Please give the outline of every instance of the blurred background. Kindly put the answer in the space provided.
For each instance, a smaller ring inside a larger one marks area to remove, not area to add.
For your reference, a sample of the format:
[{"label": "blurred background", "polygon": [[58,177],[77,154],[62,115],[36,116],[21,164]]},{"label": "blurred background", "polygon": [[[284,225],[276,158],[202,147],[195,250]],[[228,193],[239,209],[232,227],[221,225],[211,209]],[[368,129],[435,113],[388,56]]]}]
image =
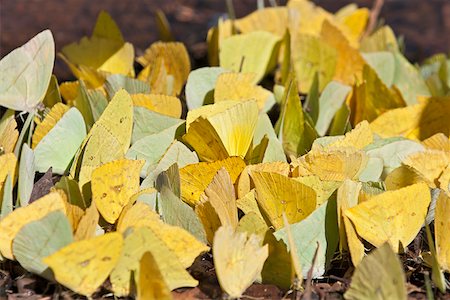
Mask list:
[{"label": "blurred background", "polygon": [[[154,11],[160,9],[166,14],[176,39],[185,43],[191,55],[195,67],[206,64],[206,36],[208,28],[215,24],[216,20],[227,11],[225,0],[130,0],[124,1],[108,0],[0,0],[0,53],[2,57],[31,38],[39,32],[47,28],[51,29],[55,38],[57,50],[65,45],[78,40],[83,36],[90,35],[99,12],[104,9],[111,14],[121,29],[126,40],[133,44],[139,56],[150,44],[158,39],[158,32],[155,25]],[[418,63],[432,54],[450,51],[450,0],[385,0],[380,17],[393,28],[396,34],[404,37],[407,58]],[[314,2],[328,10],[334,12],[344,5],[354,2],[361,6],[372,7],[374,0],[315,0]],[[242,17],[256,9],[257,0],[233,0],[237,17]],[[60,59],[56,59],[55,72],[61,81],[71,78],[69,70]],[[285,4],[286,0],[277,0],[278,5]]]}]

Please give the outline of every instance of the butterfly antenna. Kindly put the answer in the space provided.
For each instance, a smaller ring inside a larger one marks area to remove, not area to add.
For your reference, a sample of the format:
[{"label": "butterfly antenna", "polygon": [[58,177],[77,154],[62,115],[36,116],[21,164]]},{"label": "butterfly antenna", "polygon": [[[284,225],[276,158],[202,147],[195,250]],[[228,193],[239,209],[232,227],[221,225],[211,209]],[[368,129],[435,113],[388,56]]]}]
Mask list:
[{"label": "butterfly antenna", "polygon": [[239,67],[239,73],[242,72],[243,66],[245,60],[245,56],[242,56],[241,59]]},{"label": "butterfly antenna", "polygon": [[24,122],[25,121],[23,116],[27,113],[24,111],[23,111],[19,113],[18,116],[20,119],[23,124]]}]

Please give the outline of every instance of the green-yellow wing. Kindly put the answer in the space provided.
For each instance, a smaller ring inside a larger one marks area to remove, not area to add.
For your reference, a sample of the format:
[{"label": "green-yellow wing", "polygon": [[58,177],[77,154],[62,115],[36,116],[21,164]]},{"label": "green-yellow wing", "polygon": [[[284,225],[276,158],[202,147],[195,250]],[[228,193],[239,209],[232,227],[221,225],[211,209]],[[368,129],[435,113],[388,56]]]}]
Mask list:
[{"label": "green-yellow wing", "polygon": [[348,217],[356,230],[358,235],[378,248],[385,242],[389,242],[395,251],[402,249],[411,243],[423,225],[431,199],[429,188],[425,183],[419,183],[393,191],[388,191],[378,195],[374,196],[370,199],[344,211],[344,216]]},{"label": "green-yellow wing", "polygon": [[407,299],[406,280],[402,265],[398,257],[392,250],[390,246],[386,243],[368,255],[357,267],[353,275],[350,287],[345,294],[345,299],[354,300],[388,299],[397,300],[402,300]]},{"label": "green-yellow wing", "polygon": [[123,239],[121,234],[117,232],[112,232],[91,239],[74,242],[43,259],[43,262],[51,268],[58,282],[78,293],[87,296],[92,295],[96,290],[107,278],[119,259],[122,251],[123,243]]},{"label": "green-yellow wing", "polygon": [[223,40],[220,44],[220,66],[224,68],[237,72],[251,72],[256,74],[255,80],[259,81],[269,72],[275,67],[278,52],[280,45],[281,38],[271,33],[263,31],[257,31],[249,33],[231,36]]},{"label": "green-yellow wing", "polygon": [[284,223],[282,217],[283,212],[285,212],[290,223],[295,223],[304,219],[316,209],[316,192],[310,187],[291,178],[276,173],[262,172],[251,172],[251,176],[255,185],[258,203],[274,227],[277,229],[284,228]]},{"label": "green-yellow wing", "polygon": [[78,175],[80,187],[91,180],[91,175],[93,170],[100,165],[123,157],[130,146],[133,121],[133,106],[131,96],[124,90],[120,90],[113,98],[104,111],[97,122],[95,123],[85,139],[78,154],[72,166],[71,174],[75,178],[77,169],[80,166]]},{"label": "green-yellow wing", "polygon": [[217,231],[214,238],[213,249],[213,257],[218,280],[222,289],[232,298],[240,298],[245,291],[259,276],[262,270],[264,263],[268,256],[268,245],[261,246],[261,238],[255,235],[248,236],[244,233],[234,232],[233,228],[228,226],[222,226]]}]

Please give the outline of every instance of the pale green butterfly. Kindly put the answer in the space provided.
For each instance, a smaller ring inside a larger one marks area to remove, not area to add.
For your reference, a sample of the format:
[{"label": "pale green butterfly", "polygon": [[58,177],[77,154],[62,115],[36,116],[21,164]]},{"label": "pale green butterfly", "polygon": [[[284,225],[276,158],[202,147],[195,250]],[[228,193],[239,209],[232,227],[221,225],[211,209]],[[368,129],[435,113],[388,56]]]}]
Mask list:
[{"label": "pale green butterfly", "polygon": [[37,145],[34,151],[35,155],[35,161],[36,171],[41,172],[46,172],[51,166],[53,169],[53,173],[60,174],[64,174],[83,141],[86,136],[86,129],[83,117],[79,111],[76,108],[72,107],[62,117],[48,133],[42,139]]},{"label": "pale green butterfly", "polygon": [[0,105],[17,111],[34,112],[39,104],[43,100],[51,78],[55,56],[55,47],[53,37],[50,30],[45,30],[34,37],[24,45],[14,50],[4,57],[0,62]]},{"label": "pale green butterfly", "polygon": [[42,258],[51,254],[73,242],[72,229],[69,221],[63,212],[59,211],[53,211],[41,219],[28,223],[19,231],[14,239],[12,247],[15,258],[21,265],[25,269],[31,272],[39,275],[50,280],[54,279],[53,274],[47,265],[42,262]]}]

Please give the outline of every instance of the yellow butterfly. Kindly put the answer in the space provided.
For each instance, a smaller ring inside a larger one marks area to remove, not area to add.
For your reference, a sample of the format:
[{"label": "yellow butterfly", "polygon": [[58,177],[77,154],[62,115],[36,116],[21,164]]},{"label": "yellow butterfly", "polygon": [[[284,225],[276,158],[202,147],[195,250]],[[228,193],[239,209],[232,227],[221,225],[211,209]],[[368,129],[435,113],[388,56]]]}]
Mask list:
[{"label": "yellow butterfly", "polygon": [[236,156],[245,157],[251,145],[258,117],[258,107],[255,101],[235,102],[226,101],[211,105],[205,106],[189,112],[186,121],[186,134],[182,137],[197,153],[200,159],[204,161],[214,161],[226,158],[230,156]]},{"label": "yellow butterfly", "polygon": [[[281,38],[284,35],[289,23],[288,15],[289,11],[286,7],[279,6],[277,7],[268,7],[263,9],[259,9],[253,12],[242,18],[235,20],[233,25],[242,33],[247,33],[257,31],[264,31],[269,32],[278,36]],[[232,22],[228,20],[224,22]]]},{"label": "yellow butterfly", "polygon": [[111,232],[91,239],[74,242],[43,259],[43,262],[51,268],[58,282],[78,293],[87,296],[91,296],[106,279],[116,264],[120,257],[123,245],[123,239],[121,234],[117,232]]},{"label": "yellow butterfly", "polygon": [[339,10],[335,15],[336,20],[338,21],[341,29],[348,39],[350,43],[354,46],[359,46],[359,41],[363,34],[366,28],[367,23],[369,19],[370,11],[366,8],[357,8],[356,5],[347,5]]},{"label": "yellow butterfly", "polygon": [[450,140],[447,136],[442,133],[437,133],[432,136],[422,141],[422,143],[426,148],[430,149],[439,150],[443,151],[450,152]]},{"label": "yellow butterfly", "polygon": [[107,13],[102,11],[99,15],[91,37],[83,37],[79,43],[73,43],[62,48],[60,56],[66,63],[77,78],[85,81],[88,86],[95,88],[101,86],[104,82],[107,76],[111,74],[121,74],[134,76],[134,70],[133,66],[134,60],[134,48],[130,43],[126,43],[117,25]]},{"label": "yellow butterfly", "polygon": [[418,183],[398,190],[385,192],[373,197],[366,201],[345,210],[344,214],[351,222],[359,236],[378,248],[385,242],[389,242],[395,252],[402,250],[414,239],[424,223],[427,212],[431,199],[429,188],[425,183]]},{"label": "yellow butterfly", "polygon": [[435,233],[436,245],[437,259],[441,268],[446,272],[450,272],[450,242],[448,233],[450,229],[450,198],[448,194],[441,192],[437,200],[436,206],[435,217]]},{"label": "yellow butterfly", "polygon": [[265,89],[262,87],[255,84],[255,73],[238,73],[228,72],[219,75],[217,79],[214,91],[214,101],[216,102],[232,100],[233,101],[243,101],[256,100],[259,110],[264,111],[268,111],[275,102],[273,95],[270,91]]},{"label": "yellow butterfly", "polygon": [[144,94],[138,93],[140,94],[135,94],[131,95],[133,102],[134,106],[144,107],[148,109],[159,113],[165,115],[176,118],[180,118],[182,113],[182,106],[180,101],[177,97],[159,94]]},{"label": "yellow butterfly", "polygon": [[118,159],[123,158],[130,145],[133,121],[133,106],[131,97],[124,89],[117,92],[104,111],[101,116],[93,126],[83,142],[78,153],[75,158],[71,170],[71,176],[75,178],[78,177],[80,187],[91,180],[92,173],[94,169],[103,164]]},{"label": "yellow butterfly", "polygon": [[52,129],[61,118],[70,108],[66,105],[61,103],[57,103],[57,104],[53,106],[49,113],[45,116],[44,120],[38,123],[32,137],[32,149],[35,149],[44,136]]},{"label": "yellow butterfly", "polygon": [[348,40],[337,27],[330,23],[329,21],[325,20],[322,25],[321,34],[321,38],[329,45],[334,48],[337,52],[336,71],[335,69],[334,79],[348,85],[352,85],[355,81],[355,79],[362,80],[362,73],[365,62],[358,50],[351,46]]},{"label": "yellow butterfly", "polygon": [[179,95],[188,76],[191,69],[190,60],[186,48],[183,43],[175,42],[155,42],[145,52],[143,56],[138,57],[137,60],[144,68],[138,75],[138,79],[149,82],[152,93],[173,96]]},{"label": "yellow butterfly", "polygon": [[391,171],[386,177],[385,180],[385,185],[387,190],[395,190],[417,183],[424,182],[430,185],[431,183],[412,168],[405,165],[403,165]]},{"label": "yellow butterfly", "polygon": [[361,191],[361,183],[349,180],[345,180],[341,187],[339,187],[337,194],[338,221],[340,240],[340,251],[348,249],[350,253],[353,265],[356,266],[360,263],[364,256],[364,247],[349,219],[345,214],[348,209],[357,205],[360,191]]},{"label": "yellow butterfly", "polygon": [[201,197],[200,203],[196,205],[195,210],[203,224],[207,235],[208,241],[212,242],[215,231],[221,226],[229,226],[235,229],[238,225],[238,213],[235,195],[235,190],[230,175],[223,166],[219,170],[205,190]]},{"label": "yellow butterfly", "polygon": [[362,150],[365,147],[373,142],[373,133],[368,122],[365,120],[357,124],[355,128],[345,134],[345,136],[338,140],[327,145],[326,148],[330,148],[335,147],[335,148],[342,147],[351,147]]},{"label": "yellow butterfly", "polygon": [[318,74],[319,84],[319,90],[322,91],[327,84],[332,80],[335,73],[337,61],[337,51],[332,46],[327,44],[324,40],[317,36],[299,33],[297,34],[293,34],[291,42],[291,48],[295,50],[291,54],[292,66],[295,72],[296,77],[298,81],[298,90],[303,93],[308,93],[313,83],[313,80],[316,73]]},{"label": "yellow butterfly", "polygon": [[142,202],[137,202],[137,203],[125,209],[124,210],[117,224],[117,231],[124,233],[129,228],[135,228],[146,227],[150,228],[155,235],[173,252],[183,266],[187,268],[191,265],[196,257],[201,253],[209,250],[209,247],[195,238],[192,234],[180,227],[176,226],[172,226],[161,221],[159,215],[149,207],[150,206]]},{"label": "yellow butterfly", "polygon": [[284,227],[282,216],[283,212],[286,213],[289,223],[295,223],[302,220],[315,210],[316,206],[316,192],[311,188],[293,179],[276,173],[262,172],[254,172],[250,174],[255,186],[257,194],[257,200],[264,213],[268,218],[273,226],[277,229]]},{"label": "yellow butterfly", "polygon": [[322,25],[325,20],[331,20],[333,17],[333,15],[322,8],[315,5],[312,1],[304,0],[292,0],[288,2],[288,8],[293,11],[292,15],[296,16],[290,25],[290,28],[293,33],[298,32],[298,33],[313,36],[319,36]]},{"label": "yellow butterfly", "polygon": [[7,110],[0,121],[0,151],[2,150],[5,154],[14,152],[15,147],[19,136],[19,132],[17,128],[17,123],[15,119],[14,112],[11,110]]},{"label": "yellow butterfly", "polygon": [[264,220],[264,218],[261,212],[256,199],[256,192],[253,188],[251,191],[242,197],[236,200],[236,204],[239,209],[246,215],[252,213],[256,215],[262,220]]},{"label": "yellow butterfly", "polygon": [[245,162],[239,157],[230,157],[225,159],[209,163],[203,162],[188,165],[180,169],[181,195],[182,200],[194,207],[198,203],[199,203],[201,195],[213,179],[215,175],[219,170],[220,168],[224,167],[230,175],[232,182],[235,183],[245,166]]},{"label": "yellow butterfly", "polygon": [[437,133],[444,133],[447,137],[450,133],[450,126],[448,126],[447,117],[450,112],[450,102],[448,97],[432,97],[421,101],[417,104],[402,108],[393,109],[386,112],[371,122],[371,127],[372,131],[382,137],[404,136],[411,139],[422,140],[428,138]]},{"label": "yellow butterfly", "polygon": [[[350,104],[352,111],[351,119],[354,125],[364,120],[371,122],[383,115],[383,113],[388,113],[388,114],[398,108],[406,106],[406,104],[404,100],[397,92],[390,89],[384,84],[373,69],[367,65],[361,68],[362,83],[356,84],[352,98],[350,100]],[[375,126],[371,124],[371,128],[373,132],[378,134],[381,132]],[[386,137],[387,132],[384,132],[379,135],[383,137]],[[405,125],[402,124],[403,129]],[[393,130],[391,127],[389,131]],[[393,129],[398,130],[399,128]]]},{"label": "yellow butterfly", "polygon": [[346,148],[333,148],[322,150],[314,150],[299,158],[291,163],[294,167],[293,176],[297,177],[302,176],[317,175],[321,180],[338,181],[343,181],[346,179],[350,179],[357,178],[359,174],[366,165],[368,160],[367,156],[363,151],[348,147]]},{"label": "yellow butterfly", "polygon": [[427,151],[413,153],[406,157],[402,162],[403,164],[411,169],[422,178],[433,188],[439,186],[439,180],[441,175],[444,171],[450,164],[450,152],[446,152],[438,150],[425,150]]},{"label": "yellow butterfly", "polygon": [[316,192],[317,206],[318,207],[327,201],[336,190],[342,185],[342,181],[328,180],[324,180],[320,179],[318,175],[309,175],[307,176],[293,177],[296,181],[301,183],[311,188]]},{"label": "yellow butterfly", "polygon": [[169,288],[166,283],[157,264],[154,256],[149,252],[145,252],[142,256],[140,263],[139,272],[135,273],[135,280],[137,287],[137,299],[156,300],[168,300],[172,299],[171,293]]},{"label": "yellow butterfly", "polygon": [[92,172],[91,189],[92,187],[92,199],[99,211],[107,222],[114,223],[118,218],[123,209],[130,201],[132,196],[139,191],[140,176],[139,178],[140,171],[145,161],[121,159],[100,166]]},{"label": "yellow butterfly", "polygon": [[[2,190],[2,188],[8,175],[13,179],[15,178],[16,174],[17,159],[14,153],[5,153],[7,154],[0,155],[0,190]],[[2,199],[1,195],[0,199]]]},{"label": "yellow butterfly", "polygon": [[80,220],[77,228],[74,234],[74,240],[77,241],[91,238],[95,236],[96,231],[99,220],[99,213],[96,206],[95,207],[95,202],[92,202],[89,208],[87,208]]},{"label": "yellow butterfly", "polygon": [[402,300],[407,299],[406,280],[402,264],[387,242],[377,249],[370,253],[357,267],[353,275],[350,287],[345,294],[346,299],[358,300],[385,299]]},{"label": "yellow butterfly", "polygon": [[158,269],[161,273],[162,279],[167,285],[169,290],[175,289],[181,287],[194,287],[199,283],[185,270],[186,266],[183,265],[173,251],[152,229],[144,226],[142,227],[129,229],[124,241],[122,253],[117,263],[111,273],[110,279],[115,296],[120,297],[129,295],[132,291],[133,284],[132,279],[132,272],[134,272],[135,276],[139,275],[142,269],[142,265],[140,265],[141,258],[146,252],[150,252],[154,258]]},{"label": "yellow butterfly", "polygon": [[252,73],[257,74],[255,78],[258,83],[261,79],[275,68],[277,62],[278,54],[281,42],[281,37],[275,35],[269,32],[263,31],[255,31],[243,34],[233,35],[224,39],[220,43],[220,49],[219,54],[220,66],[226,69],[236,72]]},{"label": "yellow butterfly", "polygon": [[248,237],[246,233],[240,233],[234,232],[233,228],[228,226],[223,226],[218,229],[214,237],[213,250],[213,256],[216,273],[221,287],[231,298],[239,298],[252,283],[260,276],[264,263],[268,256],[268,245],[260,246],[261,241],[259,237],[255,235]]},{"label": "yellow butterfly", "polygon": [[367,36],[362,39],[360,49],[365,52],[389,51],[399,51],[399,47],[397,41],[397,39],[391,27],[386,25],[379,28],[373,33],[371,35]]},{"label": "yellow butterfly", "polygon": [[290,173],[290,165],[285,162],[268,162],[270,163],[265,163],[250,165],[246,166],[242,171],[239,177],[237,184],[237,194],[239,198],[241,198],[248,194],[254,186],[253,187],[252,183],[250,179],[250,174],[252,171],[263,172],[268,172],[277,173],[287,177]]}]

